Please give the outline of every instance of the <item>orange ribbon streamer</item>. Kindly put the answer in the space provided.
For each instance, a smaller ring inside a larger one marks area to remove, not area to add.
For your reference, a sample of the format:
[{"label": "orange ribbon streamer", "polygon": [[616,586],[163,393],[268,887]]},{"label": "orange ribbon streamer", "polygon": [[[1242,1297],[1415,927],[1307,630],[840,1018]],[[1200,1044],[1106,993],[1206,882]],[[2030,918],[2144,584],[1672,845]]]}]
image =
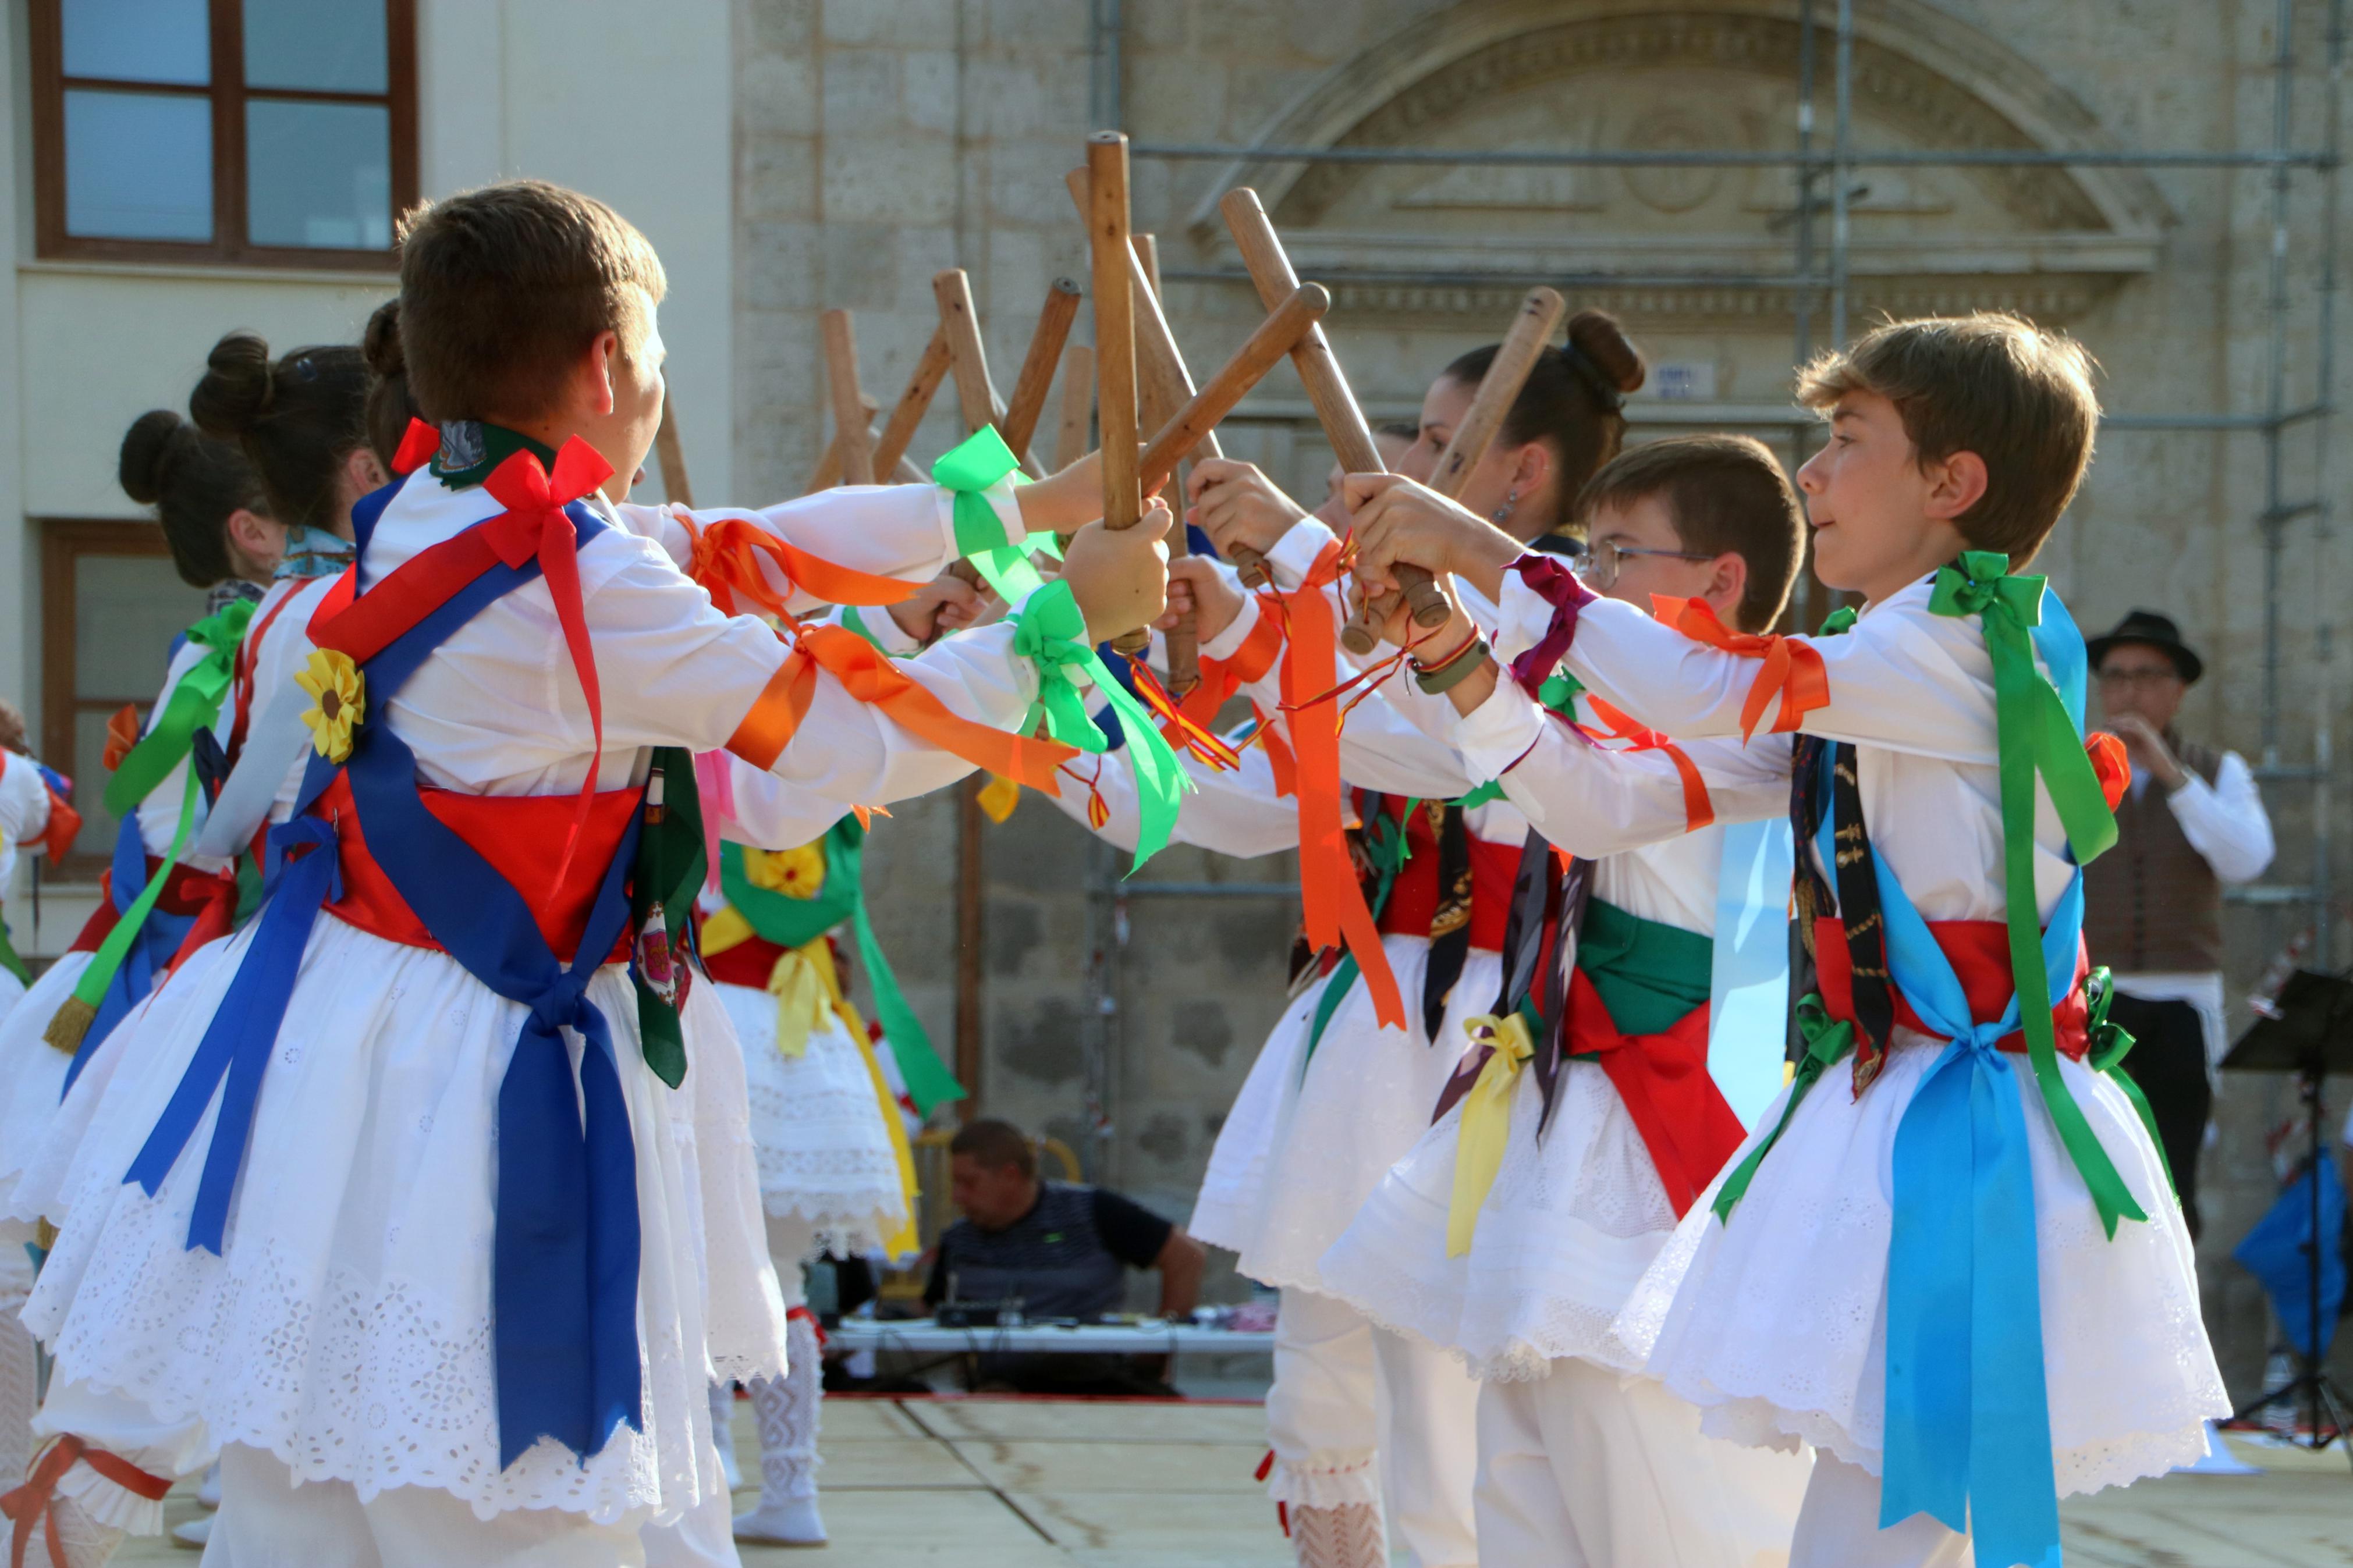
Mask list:
[{"label": "orange ribbon streamer", "polygon": [[1345,944],[1355,956],[1380,1024],[1405,1029],[1406,1013],[1345,837],[1338,744],[1342,714],[1331,701],[1293,708],[1302,693],[1328,691],[1336,684],[1337,637],[1332,605],[1323,591],[1342,571],[1342,547],[1337,541],[1327,543],[1298,591],[1279,595],[1289,634],[1281,680],[1293,748],[1303,925],[1309,945],[1322,950]]},{"label": "orange ribbon streamer", "polygon": [[1051,792],[1057,768],[1078,754],[1074,747],[997,730],[961,718],[858,634],[838,626],[796,626],[792,650],[730,739],[726,748],[755,768],[768,771],[797,730],[814,700],[819,669],[833,674],[853,699],[878,708],[916,737],[1028,787]]},{"label": "orange ribbon streamer", "polygon": [[1763,665],[1750,688],[1741,713],[1744,740],[1750,738],[1777,693],[1782,700],[1771,733],[1797,731],[1807,713],[1828,705],[1830,696],[1826,668],[1820,653],[1802,638],[1735,632],[1724,626],[1711,607],[1702,599],[1653,595],[1654,616],[1692,639],[1737,656],[1762,659]]},{"label": "orange ribbon streamer", "polygon": [[[1594,715],[1606,727],[1609,736],[1629,742],[1628,751],[1658,751],[1666,754],[1679,772],[1686,810],[1687,831],[1695,832],[1715,822],[1711,796],[1698,767],[1687,754],[1663,734],[1645,727],[1612,705],[1588,691],[1582,696]],[[1578,726],[1598,740],[1602,736],[1589,727]]]},{"label": "orange ribbon streamer", "polygon": [[758,562],[765,555],[794,587],[827,603],[860,605],[887,605],[903,601],[914,595],[918,584],[845,567],[802,551],[748,519],[723,517],[703,525],[683,508],[672,508],[672,513],[688,531],[691,549],[685,573],[711,594],[715,605],[728,616],[750,613],[739,605],[739,598],[779,619],[792,618],[786,597],[769,585]]},{"label": "orange ribbon streamer", "polygon": [[101,768],[110,773],[116,771],[141,737],[141,724],[136,703],[125,705],[110,717],[107,726],[107,737],[101,756]]}]

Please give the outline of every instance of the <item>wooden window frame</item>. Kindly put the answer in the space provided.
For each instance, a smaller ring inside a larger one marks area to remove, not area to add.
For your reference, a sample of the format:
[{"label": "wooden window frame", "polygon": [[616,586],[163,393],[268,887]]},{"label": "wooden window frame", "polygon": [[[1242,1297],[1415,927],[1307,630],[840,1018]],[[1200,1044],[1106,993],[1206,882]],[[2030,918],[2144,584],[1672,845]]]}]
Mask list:
[{"label": "wooden window frame", "polygon": [[[152,521],[36,519],[40,552],[43,616],[41,647],[42,723],[41,759],[63,773],[76,763],[76,720],[85,712],[111,714],[130,702],[144,716],[156,699],[156,691],[84,698],[76,696],[79,615],[76,563],[88,556],[168,558],[170,552],[161,527]],[[84,838],[60,868],[60,880],[93,880],[108,863],[114,845],[94,845]]]},{"label": "wooden window frame", "polygon": [[[389,272],[396,267],[394,250],[256,246],[248,242],[246,109],[248,98],[327,103],[388,103],[390,121],[391,217],[395,222],[418,201],[416,0],[384,0],[387,26],[386,91],[385,95],[271,88],[248,91],[244,81],[243,0],[207,0],[212,80],[204,86],[64,78],[60,0],[30,0],[30,29],[37,254],[45,258]],[[205,98],[211,101],[214,239],[203,243],[70,236],[66,227],[64,104],[68,88]]]}]

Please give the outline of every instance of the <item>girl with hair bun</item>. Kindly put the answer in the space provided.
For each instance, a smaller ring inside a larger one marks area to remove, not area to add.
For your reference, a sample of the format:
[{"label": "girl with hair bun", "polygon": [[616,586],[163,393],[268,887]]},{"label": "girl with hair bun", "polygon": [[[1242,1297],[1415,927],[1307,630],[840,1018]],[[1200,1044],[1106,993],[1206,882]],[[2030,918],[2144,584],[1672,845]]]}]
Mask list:
[{"label": "girl with hair bun", "polygon": [[281,577],[332,576],[351,559],[353,504],[389,480],[389,467],[370,445],[367,417],[371,375],[361,349],[346,344],[301,347],[272,362],[266,341],[242,330],[222,337],[209,356],[207,371],[190,396],[190,414],[204,432],[238,444],[259,475],[272,512],[286,527],[288,539]]},{"label": "girl with hair bun", "polygon": [[[1463,1021],[1488,1010],[1500,984],[1499,942],[1529,821],[1507,799],[1474,798],[1452,748],[1424,737],[1390,705],[1409,677],[1398,671],[1368,700],[1347,700],[1338,766],[1372,863],[1391,868],[1374,914],[1405,1027],[1388,1026],[1356,960],[1314,971],[1265,1044],[1218,1137],[1187,1231],[1239,1254],[1239,1272],[1280,1289],[1273,1385],[1266,1401],[1272,1448],[1268,1495],[1286,1508],[1293,1550],[1308,1568],[1373,1568],[1388,1562],[1383,1510],[1418,1568],[1454,1568],[1478,1562],[1472,1502],[1479,1384],[1446,1349],[1377,1324],[1326,1280],[1322,1259],[1398,1159],[1413,1148],[1464,1046]],[[1462,504],[1526,541],[1565,531],[1577,491],[1623,443],[1622,397],[1643,384],[1644,360],[1609,315],[1588,310],[1572,319],[1567,343],[1545,349],[1461,493]],[[1225,552],[1244,543],[1262,553],[1280,590],[1298,590],[1336,534],[1248,463],[1219,459],[1194,465],[1187,518]],[[1283,620],[1244,595],[1220,563],[1200,556],[1172,563],[1170,610],[1195,605],[1205,670],[1225,661],[1261,714],[1282,712]],[[1196,768],[1176,831],[1187,842],[1240,856],[1299,847],[1298,810],[1250,748],[1239,773]],[[1453,435],[1500,345],[1457,357],[1429,385],[1412,443],[1392,460],[1400,474],[1426,479]],[[1135,816],[1124,776],[1102,771],[1108,837],[1132,834]],[[1087,792],[1065,791],[1059,804],[1083,821]]]},{"label": "girl with hair bun", "polygon": [[[173,643],[165,682],[142,727],[129,709],[110,726],[106,805],[121,823],[98,909],[71,946],[0,1020],[0,1257],[16,1257],[40,1235],[47,1207],[19,1201],[31,1155],[57,1118],[60,1099],[129,1015],[197,947],[229,930],[239,897],[233,856],[197,854],[192,841],[207,806],[203,783],[225,737],[215,734],[248,622],[280,558],[285,537],[251,467],[235,447],[206,436],[169,410],[153,410],[133,422],[121,445],[118,477],[127,496],[155,510],[177,571],[192,585],[210,590],[206,616]],[[5,1299],[30,1285],[0,1282],[0,1473],[20,1475],[31,1444],[32,1380],[16,1372],[31,1366],[32,1342]],[[6,773],[13,775],[31,760],[10,758]]]}]

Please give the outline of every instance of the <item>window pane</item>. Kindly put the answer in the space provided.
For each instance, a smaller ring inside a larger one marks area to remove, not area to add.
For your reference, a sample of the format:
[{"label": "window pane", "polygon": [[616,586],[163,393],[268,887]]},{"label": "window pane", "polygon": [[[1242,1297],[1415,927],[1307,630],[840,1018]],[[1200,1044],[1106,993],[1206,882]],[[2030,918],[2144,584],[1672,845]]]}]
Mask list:
[{"label": "window pane", "polygon": [[210,80],[207,0],[60,0],[63,68],[65,75],[206,86]]},{"label": "window pane", "polygon": [[66,229],[70,236],[200,242],[213,238],[211,102],[204,97],[69,90],[65,95]]},{"label": "window pane", "polygon": [[[74,752],[69,761],[44,758],[51,766],[70,773],[74,783],[72,803],[85,821],[76,844],[76,857],[109,857],[113,849],[120,820],[104,810],[103,798],[110,775],[102,766],[110,712],[82,711],[74,716]],[[142,722],[152,705],[152,699],[142,701],[139,710]]]},{"label": "window pane", "polygon": [[166,676],[171,641],[204,614],[206,594],[183,583],[169,557],[82,554],[76,559],[74,695],[80,700],[151,700]]},{"label": "window pane", "polygon": [[248,88],[285,88],[364,93],[387,91],[386,46],[387,27],[384,0],[245,0],[243,16],[246,80]]},{"label": "window pane", "polygon": [[389,113],[383,106],[254,100],[248,101],[248,204],[250,242],[260,246],[389,249],[392,243]]}]

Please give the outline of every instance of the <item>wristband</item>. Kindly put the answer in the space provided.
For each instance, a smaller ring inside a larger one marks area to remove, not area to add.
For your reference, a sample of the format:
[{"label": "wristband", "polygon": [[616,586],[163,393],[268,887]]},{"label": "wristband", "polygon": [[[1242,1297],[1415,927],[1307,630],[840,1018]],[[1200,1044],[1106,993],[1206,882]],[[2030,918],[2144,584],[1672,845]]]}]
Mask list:
[{"label": "wristband", "polygon": [[1480,633],[1474,625],[1471,633],[1460,646],[1443,658],[1431,662],[1425,662],[1407,655],[1417,676],[1434,675],[1450,667],[1467,655],[1482,642]]},{"label": "wristband", "polygon": [[1416,669],[1415,684],[1425,693],[1434,695],[1444,693],[1459,684],[1482,665],[1490,650],[1484,637],[1474,635],[1467,646],[1440,666],[1428,669]]}]

